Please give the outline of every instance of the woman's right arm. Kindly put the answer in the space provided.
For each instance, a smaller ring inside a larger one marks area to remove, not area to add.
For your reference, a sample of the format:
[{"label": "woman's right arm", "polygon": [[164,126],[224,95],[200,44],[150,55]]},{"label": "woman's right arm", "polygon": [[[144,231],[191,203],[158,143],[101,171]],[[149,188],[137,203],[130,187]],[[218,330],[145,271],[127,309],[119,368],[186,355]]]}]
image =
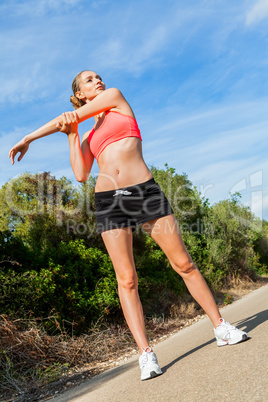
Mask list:
[{"label": "woman's right arm", "polygon": [[[78,124],[85,120],[99,113],[112,108],[117,108],[119,112],[122,111],[122,112],[131,111],[130,107],[120,91],[115,88],[111,88],[104,91],[97,96],[91,101],[82,106],[78,109],[76,111],[78,118]],[[58,116],[32,133],[27,135],[10,150],[9,155],[11,159],[11,163],[14,164],[14,159],[17,153],[20,152],[20,155],[18,159],[19,162],[27,151],[31,142],[35,140],[59,131],[58,124],[62,125],[62,116]]]},{"label": "woman's right arm", "polygon": [[9,152],[9,156],[11,159],[12,166],[14,163],[14,159],[17,153],[20,152],[20,157],[19,155],[18,160],[19,162],[27,151],[31,142],[35,140],[59,131],[60,130],[56,127],[58,123],[62,123],[62,118],[63,117],[59,116],[58,117],[52,120],[30,134],[27,135],[20,141],[15,145],[12,148]]},{"label": "woman's right arm", "polygon": [[81,182],[85,182],[89,175],[94,161],[94,157],[91,151],[89,146],[88,139],[89,132],[85,133],[83,137],[81,147],[80,145],[80,141],[78,133],[78,117],[76,112],[68,112],[62,114],[62,124],[58,123],[57,126],[60,130],[68,135],[69,144],[70,148],[70,160],[72,169],[75,175],[77,181]]}]

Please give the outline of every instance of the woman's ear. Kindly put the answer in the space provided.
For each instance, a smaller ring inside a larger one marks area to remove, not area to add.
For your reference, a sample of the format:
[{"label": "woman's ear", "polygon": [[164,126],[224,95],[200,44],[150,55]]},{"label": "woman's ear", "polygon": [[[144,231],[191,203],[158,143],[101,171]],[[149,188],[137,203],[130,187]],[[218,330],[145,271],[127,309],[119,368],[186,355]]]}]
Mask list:
[{"label": "woman's ear", "polygon": [[75,94],[75,95],[78,99],[85,100],[86,100],[86,99],[85,95],[80,91],[77,91]]}]

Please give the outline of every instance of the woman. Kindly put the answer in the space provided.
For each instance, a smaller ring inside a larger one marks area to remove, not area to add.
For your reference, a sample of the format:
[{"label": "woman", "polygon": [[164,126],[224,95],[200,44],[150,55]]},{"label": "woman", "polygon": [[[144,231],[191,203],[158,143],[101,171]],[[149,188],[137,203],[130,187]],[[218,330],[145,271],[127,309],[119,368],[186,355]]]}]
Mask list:
[{"label": "woman", "polygon": [[[138,280],[133,258],[132,241],[132,231],[136,224],[141,224],[166,254],[172,267],[183,279],[190,293],[208,315],[213,324],[218,346],[237,343],[247,339],[247,334],[230,325],[222,319],[212,295],[204,279],[192,260],[185,247],[176,221],[169,203],[157,184],[143,159],[140,132],[131,107],[118,89],[112,88],[106,90],[100,76],[91,71],[83,71],[76,76],[73,82],[73,95],[70,99],[77,111],[64,113],[32,133],[28,135],[11,149],[9,155],[13,165],[16,154],[20,152],[19,161],[22,159],[32,141],[58,131],[68,134],[71,166],[78,181],[83,182],[88,179],[95,156],[99,166],[99,174],[96,184],[95,191],[97,230],[101,234],[114,267],[118,283],[118,291],[124,316],[141,352],[139,360],[141,371],[141,379],[145,380],[162,374],[155,355],[150,346],[146,335],[143,312],[138,293]],[[81,145],[77,131],[79,123],[93,116],[96,120],[92,130],[84,134]]]}]

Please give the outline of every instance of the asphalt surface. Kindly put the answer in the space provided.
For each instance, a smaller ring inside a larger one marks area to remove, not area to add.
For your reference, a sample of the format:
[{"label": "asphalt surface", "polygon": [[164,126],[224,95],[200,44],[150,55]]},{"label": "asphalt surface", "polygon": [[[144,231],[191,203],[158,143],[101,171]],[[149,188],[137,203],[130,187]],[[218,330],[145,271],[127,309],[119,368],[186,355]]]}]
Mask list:
[{"label": "asphalt surface", "polygon": [[184,401],[233,401],[268,401],[268,284],[250,293],[241,299],[223,308],[221,312],[226,321],[249,333],[250,339],[237,345],[217,347],[211,322],[207,317],[153,347],[164,374],[148,381],[140,381],[140,371],[138,363],[138,355],[120,366],[110,370],[53,399],[57,402],[123,402]]}]

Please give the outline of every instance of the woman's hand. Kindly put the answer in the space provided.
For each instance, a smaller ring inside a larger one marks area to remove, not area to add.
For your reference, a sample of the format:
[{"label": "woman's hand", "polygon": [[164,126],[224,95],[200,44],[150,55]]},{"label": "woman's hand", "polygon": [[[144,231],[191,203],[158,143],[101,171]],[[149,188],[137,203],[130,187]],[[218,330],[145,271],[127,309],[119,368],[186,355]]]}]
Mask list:
[{"label": "woman's hand", "polygon": [[67,112],[62,114],[62,123],[60,122],[57,123],[56,126],[60,131],[66,133],[67,135],[75,133],[76,135],[78,128],[78,116],[76,112],[75,111],[73,112]]},{"label": "woman's hand", "polygon": [[23,139],[20,141],[14,146],[12,148],[9,152],[9,158],[11,158],[11,162],[13,166],[14,162],[14,159],[17,153],[20,152],[18,159],[19,162],[23,157],[27,151],[29,147],[29,143],[25,142],[25,139]]}]

